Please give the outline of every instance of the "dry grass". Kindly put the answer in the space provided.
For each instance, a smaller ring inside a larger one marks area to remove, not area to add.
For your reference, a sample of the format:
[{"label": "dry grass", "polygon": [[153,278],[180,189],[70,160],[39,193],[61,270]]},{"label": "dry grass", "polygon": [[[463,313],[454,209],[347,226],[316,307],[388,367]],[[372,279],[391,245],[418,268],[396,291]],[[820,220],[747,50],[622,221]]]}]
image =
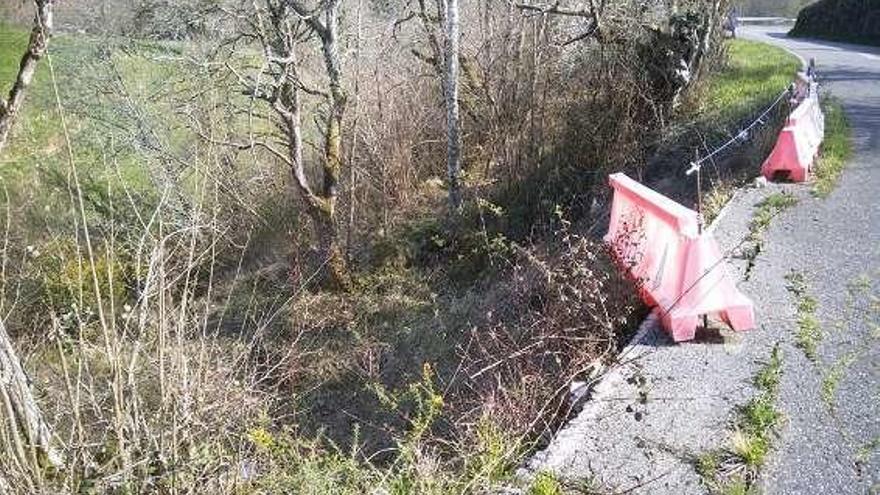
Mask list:
[{"label": "dry grass", "polygon": [[[668,95],[644,83],[663,74],[647,73],[643,61],[654,56],[653,32],[631,35],[629,23],[611,26],[621,37],[603,48],[592,42],[572,52],[561,51],[557,40],[571,25],[530,16],[512,22],[506,7],[485,13],[493,29],[475,30],[465,54],[473,60],[468,121],[469,206],[462,218],[449,223],[439,214],[444,192],[432,179],[442,174],[442,114],[437,105],[438,85],[425,76],[431,70],[411,53],[424,45],[424,33],[408,24],[391,39],[383,12],[364,22],[364,48],[345,63],[360,66],[359,92],[345,134],[350,170],[342,185],[355,284],[349,293],[323,293],[311,283],[319,268],[294,198],[285,191],[286,172],[264,152],[234,150],[195,140],[183,121],[219,137],[271,131],[270,122],[253,123],[240,111],[251,103],[214,72],[204,46],[125,43],[108,47],[84,93],[106,95],[111,101],[68,98],[65,88],[80,87],[57,73],[40,94],[52,97],[33,111],[65,117],[60,129],[52,128],[52,162],[44,167],[55,188],[50,199],[34,193],[26,203],[7,199],[9,224],[4,245],[3,310],[67,464],[60,473],[2,455],[0,469],[11,492],[143,493],[473,493],[505,482],[524,454],[548,437],[571,411],[567,388],[572,380],[590,381],[645,312],[630,283],[617,275],[603,247],[570,225],[572,220],[590,224],[606,199],[600,190],[607,165],[638,170],[648,150],[642,141],[670,115]],[[73,42],[66,73],[76,73],[95,48]],[[91,132],[99,123],[109,129],[107,139],[71,139],[71,129]],[[320,103],[306,105],[311,116],[320,116]],[[184,65],[181,59],[204,57],[198,64]],[[26,165],[30,154],[11,157]],[[516,51],[506,41],[522,39]]]}]

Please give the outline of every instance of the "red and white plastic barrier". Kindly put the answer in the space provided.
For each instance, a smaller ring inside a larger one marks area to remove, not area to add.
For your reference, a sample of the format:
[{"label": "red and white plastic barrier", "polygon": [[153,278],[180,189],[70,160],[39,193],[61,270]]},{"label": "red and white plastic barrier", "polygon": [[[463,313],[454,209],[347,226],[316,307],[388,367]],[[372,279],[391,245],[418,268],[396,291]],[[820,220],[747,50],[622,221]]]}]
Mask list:
[{"label": "red and white plastic barrier", "polygon": [[717,314],[736,331],[743,331],[755,328],[753,303],[737,289],[729,274],[717,243],[711,234],[699,232],[698,214],[620,173],[609,176],[609,180],[614,192],[609,230],[604,240],[610,244],[620,267],[639,283],[642,297],[648,305],[657,306],[664,327],[676,342],[686,341],[694,338],[699,319],[702,315]]},{"label": "red and white plastic barrier", "polygon": [[790,115],[770,155],[762,166],[762,173],[768,180],[788,180],[796,182],[806,181],[816,158],[824,135],[824,115],[819,104],[818,85],[805,75],[799,73],[795,85],[795,97],[801,101]]}]

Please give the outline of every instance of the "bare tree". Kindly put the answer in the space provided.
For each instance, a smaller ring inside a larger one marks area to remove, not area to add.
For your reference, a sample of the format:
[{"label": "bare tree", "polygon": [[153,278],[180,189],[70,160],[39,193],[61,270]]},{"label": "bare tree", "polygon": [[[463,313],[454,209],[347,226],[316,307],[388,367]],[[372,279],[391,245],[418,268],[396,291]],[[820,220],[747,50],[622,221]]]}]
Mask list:
[{"label": "bare tree", "polygon": [[[256,147],[265,149],[288,166],[295,186],[306,207],[306,211],[313,224],[326,283],[330,288],[343,289],[349,284],[346,260],[340,245],[337,223],[337,204],[342,163],[343,117],[347,102],[347,94],[343,87],[342,70],[339,52],[339,32],[340,0],[321,1],[313,9],[297,1],[285,0],[266,0],[254,3],[253,15],[244,19],[247,27],[243,37],[258,40],[264,60],[258,75],[243,74],[229,66],[235,73],[247,96],[267,103],[274,112],[276,126],[281,132],[284,150],[275,148],[271,136],[264,140],[252,139],[246,143],[235,144],[240,149]],[[317,153],[322,177],[315,185],[308,176],[304,151],[303,114],[305,96],[318,97],[322,104],[314,119],[321,129],[323,145]],[[302,63],[309,44],[316,40],[319,44],[325,80],[317,88],[303,76]]]},{"label": "bare tree", "polygon": [[447,115],[447,166],[449,203],[453,212],[460,210],[462,205],[461,178],[461,140],[459,106],[459,83],[458,79],[459,67],[459,13],[458,0],[447,0],[445,25],[446,39],[445,62],[446,73],[445,84],[445,99]]},{"label": "bare tree", "polygon": [[[4,453],[14,458],[23,466],[45,464],[60,467],[63,461],[61,455],[52,445],[52,434],[30,389],[30,383],[4,326],[0,322],[0,402],[0,416],[6,416],[12,441],[5,446],[12,451]],[[31,82],[39,60],[45,55],[52,29],[53,0],[34,0],[35,14],[28,46],[21,60],[19,70],[7,100],[0,98],[0,151],[1,153],[24,100],[26,91]]]}]

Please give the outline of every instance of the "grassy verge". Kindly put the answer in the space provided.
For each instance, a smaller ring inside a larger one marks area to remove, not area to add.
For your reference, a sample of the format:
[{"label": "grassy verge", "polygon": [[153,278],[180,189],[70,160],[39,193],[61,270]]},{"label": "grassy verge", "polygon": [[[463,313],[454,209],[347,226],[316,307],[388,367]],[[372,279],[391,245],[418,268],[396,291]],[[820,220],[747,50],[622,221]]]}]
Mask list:
[{"label": "grassy verge", "polygon": [[835,188],[839,178],[852,155],[853,149],[850,124],[840,103],[831,97],[822,102],[826,118],[825,137],[822,146],[822,150],[815,169],[815,183],[813,191],[818,196],[823,198],[828,196]]},{"label": "grassy verge", "polygon": [[[762,43],[739,39],[729,41],[727,45],[727,64],[720,71],[711,75],[701,97],[701,104],[698,109],[700,133],[706,140],[699,145],[708,147],[727,140],[743,126],[759,115],[790,83],[800,64],[796,57],[782,49]],[[725,156],[720,157],[705,169],[709,186],[704,196],[704,216],[707,222],[712,222],[731,198],[735,189],[756,174],[761,162],[772,146],[776,134],[782,123],[781,115],[771,115],[767,125],[756,129],[749,137],[748,141]]]},{"label": "grassy verge", "polygon": [[734,124],[743,119],[754,116],[756,110],[773,101],[791,82],[800,65],[798,59],[783,49],[758,42],[736,39],[727,44],[728,65],[710,78],[702,110],[705,115],[721,123],[729,122]]},{"label": "grassy verge", "polygon": [[753,379],[753,383],[758,393],[745,405],[739,409],[734,425],[729,445],[723,449],[702,454],[695,459],[695,467],[712,493],[728,495],[754,493],[754,484],[771,448],[776,429],[783,417],[776,407],[780,377],[782,372],[782,355],[777,345],[771,352],[770,358]]}]

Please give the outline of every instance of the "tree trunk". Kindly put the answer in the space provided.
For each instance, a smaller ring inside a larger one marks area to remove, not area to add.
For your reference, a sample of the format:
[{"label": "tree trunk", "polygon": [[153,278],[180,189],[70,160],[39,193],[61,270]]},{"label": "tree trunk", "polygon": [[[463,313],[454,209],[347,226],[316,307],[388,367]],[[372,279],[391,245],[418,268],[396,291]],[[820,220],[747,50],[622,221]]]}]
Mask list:
[{"label": "tree trunk", "polygon": [[5,329],[0,322],[0,399],[4,402],[0,406],[0,414],[9,423],[14,445],[10,446],[23,465],[30,464],[29,452],[36,451],[39,462],[57,468],[63,464],[63,459],[59,452],[53,447],[51,431],[43,416],[31,391],[29,381]]},{"label": "tree trunk", "polygon": [[318,210],[312,216],[318,238],[318,253],[324,265],[324,275],[322,283],[326,289],[337,291],[348,289],[350,284],[348,275],[346,259],[340,245],[338,231],[335,221],[335,217],[322,210]]},{"label": "tree trunk", "polygon": [[0,96],[0,153],[2,153],[12,126],[22,105],[26,91],[30,84],[40,59],[45,55],[52,29],[52,9],[54,0],[35,0],[36,12],[34,18],[34,24],[30,37],[28,47],[20,62],[19,71],[6,101]]},{"label": "tree trunk", "polygon": [[326,285],[335,290],[348,290],[349,284],[347,262],[339,243],[338,227],[336,223],[336,208],[339,192],[339,184],[343,160],[342,136],[343,124],[343,117],[347,104],[347,95],[342,85],[341,64],[338,51],[338,18],[339,1],[328,3],[324,26],[316,25],[316,29],[322,41],[322,51],[330,89],[330,108],[325,130],[325,147],[323,161],[323,185],[321,193],[321,207],[312,215],[315,222],[319,239],[319,252],[326,264]]},{"label": "tree trunk", "polygon": [[459,15],[458,0],[447,0],[446,23],[446,51],[445,55],[446,73],[445,95],[447,115],[447,166],[449,201],[450,207],[453,212],[461,211],[462,204],[461,177],[461,140],[459,106],[459,83],[458,79],[459,65]]}]

